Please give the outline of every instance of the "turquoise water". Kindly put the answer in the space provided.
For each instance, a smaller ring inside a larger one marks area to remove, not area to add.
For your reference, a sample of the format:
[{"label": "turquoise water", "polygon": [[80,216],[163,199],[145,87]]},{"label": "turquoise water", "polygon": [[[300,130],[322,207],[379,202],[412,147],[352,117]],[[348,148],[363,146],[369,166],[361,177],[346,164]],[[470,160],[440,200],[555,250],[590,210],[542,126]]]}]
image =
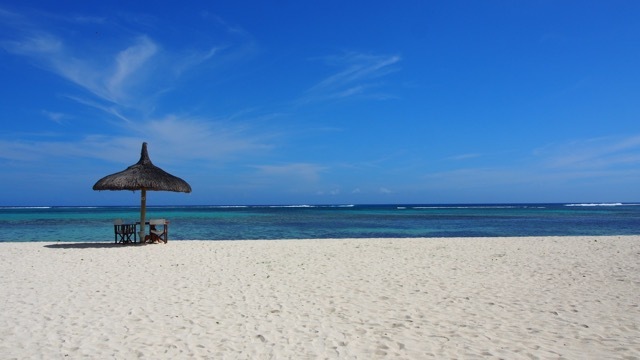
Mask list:
[{"label": "turquoise water", "polygon": [[[640,204],[619,204],[527,204],[443,205],[369,205],[301,206],[207,206],[151,207],[147,209],[147,218],[165,218],[170,220],[169,234],[170,240],[201,239],[211,240],[234,239],[269,239],[399,237],[453,237],[598,235],[640,235]],[[48,241],[103,242],[113,241],[113,219],[120,218],[132,223],[139,219],[139,209],[135,207],[0,207],[0,242],[15,241]]]}]

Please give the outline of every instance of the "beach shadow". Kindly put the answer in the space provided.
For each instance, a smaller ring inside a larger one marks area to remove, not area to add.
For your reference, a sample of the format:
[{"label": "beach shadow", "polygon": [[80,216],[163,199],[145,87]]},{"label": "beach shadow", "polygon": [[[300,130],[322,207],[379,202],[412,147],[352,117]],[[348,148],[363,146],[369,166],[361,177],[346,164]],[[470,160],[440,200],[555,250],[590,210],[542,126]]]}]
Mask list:
[{"label": "beach shadow", "polygon": [[118,243],[109,243],[89,242],[84,243],[67,243],[53,244],[43,245],[47,248],[58,249],[86,249],[107,248],[111,248],[116,249],[143,245],[145,244],[135,243],[126,244]]}]

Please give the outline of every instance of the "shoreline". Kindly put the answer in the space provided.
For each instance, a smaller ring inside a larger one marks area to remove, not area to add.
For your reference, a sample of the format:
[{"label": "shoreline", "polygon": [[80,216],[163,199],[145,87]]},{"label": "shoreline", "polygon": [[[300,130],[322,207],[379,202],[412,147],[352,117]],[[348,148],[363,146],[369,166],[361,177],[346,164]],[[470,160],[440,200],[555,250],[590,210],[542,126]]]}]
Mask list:
[{"label": "shoreline", "polygon": [[[601,235],[580,234],[576,235],[527,235],[523,236],[517,235],[493,236],[435,236],[431,237],[427,236],[387,237],[349,237],[305,238],[261,238],[257,239],[251,238],[244,238],[232,239],[228,238],[216,239],[169,239],[169,243],[196,242],[218,242],[222,243],[231,242],[273,242],[294,241],[298,242],[311,241],[376,241],[391,240],[395,241],[410,240],[439,240],[443,241],[450,240],[476,240],[474,241],[497,239],[548,239],[591,238],[595,239],[602,238],[632,239],[634,238],[640,240],[640,234],[613,234]],[[145,243],[141,242],[122,244],[109,239],[96,241],[78,240],[69,241],[57,240],[10,240],[0,241],[0,244],[34,244],[49,248],[80,248],[85,247],[108,248],[111,246],[122,247],[131,247],[153,245],[159,245],[156,243]]]},{"label": "shoreline", "polygon": [[640,357],[640,260],[640,236],[563,236],[551,237],[246,240],[183,240],[150,246],[120,246],[110,243],[96,243],[14,242],[0,242],[0,298],[5,299],[0,315],[0,352],[9,358],[51,357],[244,358],[305,358],[360,359],[393,357],[415,359],[451,357],[472,358],[611,358]]}]

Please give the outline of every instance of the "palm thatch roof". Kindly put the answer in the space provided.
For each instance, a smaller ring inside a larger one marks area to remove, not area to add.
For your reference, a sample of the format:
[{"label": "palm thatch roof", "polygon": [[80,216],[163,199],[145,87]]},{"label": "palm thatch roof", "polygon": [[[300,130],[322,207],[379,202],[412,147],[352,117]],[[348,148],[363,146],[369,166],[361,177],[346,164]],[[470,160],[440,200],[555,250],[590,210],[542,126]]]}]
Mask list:
[{"label": "palm thatch roof", "polygon": [[191,189],[190,185],[182,179],[166,172],[152,163],[147,152],[147,143],[143,142],[142,147],[140,160],[135,164],[120,172],[106,176],[96,182],[92,190],[134,190],[170,191],[190,193]]}]

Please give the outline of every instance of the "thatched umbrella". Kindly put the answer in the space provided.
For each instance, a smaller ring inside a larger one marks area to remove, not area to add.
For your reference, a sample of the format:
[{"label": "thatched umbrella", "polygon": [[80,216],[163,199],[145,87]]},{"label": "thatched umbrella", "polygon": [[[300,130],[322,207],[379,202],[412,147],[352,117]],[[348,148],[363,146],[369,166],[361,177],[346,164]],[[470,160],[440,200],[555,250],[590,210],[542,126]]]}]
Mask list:
[{"label": "thatched umbrella", "polygon": [[191,189],[190,185],[182,179],[168,173],[152,164],[147,151],[147,143],[143,141],[140,159],[137,163],[120,172],[109,175],[101,179],[93,186],[93,190],[141,190],[140,238],[142,242],[145,232],[146,200],[146,191],[169,191],[190,193]]}]

